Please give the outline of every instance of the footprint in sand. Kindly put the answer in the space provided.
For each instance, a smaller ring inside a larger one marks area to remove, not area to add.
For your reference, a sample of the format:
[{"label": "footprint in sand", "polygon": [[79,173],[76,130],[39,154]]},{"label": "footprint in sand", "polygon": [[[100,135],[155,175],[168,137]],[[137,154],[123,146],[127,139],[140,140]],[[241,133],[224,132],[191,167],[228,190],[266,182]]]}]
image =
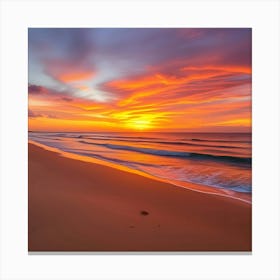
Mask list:
[{"label": "footprint in sand", "polygon": [[148,212],[144,210],[139,213],[144,216],[150,215],[149,214],[149,212]]}]

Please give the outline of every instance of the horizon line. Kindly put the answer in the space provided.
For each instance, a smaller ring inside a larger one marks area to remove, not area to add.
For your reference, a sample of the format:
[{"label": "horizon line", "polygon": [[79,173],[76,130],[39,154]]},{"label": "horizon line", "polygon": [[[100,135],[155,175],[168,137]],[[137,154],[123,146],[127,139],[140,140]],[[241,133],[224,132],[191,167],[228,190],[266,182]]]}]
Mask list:
[{"label": "horizon line", "polygon": [[249,134],[248,133],[252,134],[252,131],[244,132],[243,130],[242,132],[236,131],[229,132],[229,131],[224,132],[214,131],[213,132],[209,131],[168,131],[42,131],[28,130],[28,134],[30,132],[37,132],[44,133],[42,132],[49,133],[245,133]]}]

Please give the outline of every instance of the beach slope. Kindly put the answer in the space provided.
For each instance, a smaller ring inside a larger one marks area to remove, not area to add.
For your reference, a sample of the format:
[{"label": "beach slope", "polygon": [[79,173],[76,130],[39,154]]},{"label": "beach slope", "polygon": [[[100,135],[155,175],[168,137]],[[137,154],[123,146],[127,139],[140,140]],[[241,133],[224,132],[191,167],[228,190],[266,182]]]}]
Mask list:
[{"label": "beach slope", "polygon": [[28,251],[251,251],[251,204],[231,198],[197,192],[106,166],[77,160],[64,157],[54,152],[47,150],[29,143],[28,198]]}]

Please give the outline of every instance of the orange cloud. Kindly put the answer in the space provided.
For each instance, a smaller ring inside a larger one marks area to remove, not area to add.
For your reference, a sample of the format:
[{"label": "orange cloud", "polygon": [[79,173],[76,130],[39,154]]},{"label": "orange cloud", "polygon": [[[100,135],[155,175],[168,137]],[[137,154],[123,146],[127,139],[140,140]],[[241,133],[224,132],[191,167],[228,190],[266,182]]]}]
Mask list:
[{"label": "orange cloud", "polygon": [[182,70],[189,71],[219,71],[233,73],[242,73],[251,74],[252,72],[252,71],[251,67],[247,66],[231,65],[233,66],[215,65],[205,65],[201,66],[187,66],[182,68]]},{"label": "orange cloud", "polygon": [[[156,101],[160,102],[168,96],[168,102],[173,102],[178,99],[179,103],[191,104],[199,101],[202,102],[208,102],[226,98],[226,93],[230,88],[245,84],[250,82],[250,78],[251,68],[243,66],[203,66],[199,67],[189,66],[188,67],[184,67],[177,71],[174,71],[174,75],[170,75],[162,73],[156,73],[142,76],[130,79],[113,81],[107,84],[108,90],[115,91],[122,97],[118,104],[120,106],[135,105],[149,100],[151,102]],[[234,96],[239,95],[238,91],[232,95]]]},{"label": "orange cloud", "polygon": [[[72,130],[80,131],[84,130],[103,131],[131,131],[152,130],[159,131],[204,130],[215,131],[215,128],[223,130],[250,129],[251,125],[251,93],[250,68],[238,66],[217,66],[207,65],[199,67],[189,66],[180,68],[172,74],[159,71],[128,79],[118,80],[107,83],[105,90],[118,96],[115,102],[101,103],[76,97],[71,94],[71,102],[64,102],[69,96],[65,93],[49,92],[41,90],[42,94],[30,94],[29,99],[29,108],[37,117],[29,118],[30,129],[55,130]],[[93,76],[93,72],[75,72],[62,74],[59,78],[68,83],[86,80]],[[76,83],[72,87],[82,91],[88,88],[80,83]],[[47,112],[52,110],[52,114]]]},{"label": "orange cloud", "polygon": [[[30,83],[28,87],[29,97],[30,129],[91,131],[145,130],[164,131],[173,130],[177,131],[219,129],[236,130],[245,128],[249,130],[251,126],[251,29],[228,29],[181,28],[177,29],[154,29],[140,30],[122,29],[108,30],[74,29],[30,30],[29,55]],[[42,44],[49,47],[42,49]],[[116,41],[114,37],[122,39]]]},{"label": "orange cloud", "polygon": [[92,78],[94,74],[91,70],[90,72],[70,72],[61,74],[57,77],[58,79],[59,80],[63,82],[68,83],[80,81],[88,80]]}]

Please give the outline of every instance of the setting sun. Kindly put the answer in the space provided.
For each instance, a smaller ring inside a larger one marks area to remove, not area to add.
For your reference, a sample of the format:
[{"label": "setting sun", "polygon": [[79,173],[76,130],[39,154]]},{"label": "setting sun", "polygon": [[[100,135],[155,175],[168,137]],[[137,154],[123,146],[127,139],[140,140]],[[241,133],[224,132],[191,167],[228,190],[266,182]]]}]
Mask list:
[{"label": "setting sun", "polygon": [[[251,128],[251,59],[248,48],[251,34],[249,29],[168,29],[152,29],[135,30],[125,29],[56,29],[29,29],[29,45],[30,53],[29,62],[30,78],[28,90],[29,94],[29,129],[39,131],[105,131],[109,132],[130,131],[153,131],[238,132],[249,132]],[[150,42],[143,45],[140,52],[136,42]],[[66,44],[70,44],[69,50],[64,48]],[[119,42],[113,38],[122,38]],[[222,45],[219,38],[223,38]],[[41,45],[47,46],[41,49]]]},{"label": "setting sun", "polygon": [[131,127],[132,129],[139,130],[146,130],[152,128],[151,123],[151,121],[146,119],[134,119],[136,120],[131,120],[128,125],[128,127]]}]

